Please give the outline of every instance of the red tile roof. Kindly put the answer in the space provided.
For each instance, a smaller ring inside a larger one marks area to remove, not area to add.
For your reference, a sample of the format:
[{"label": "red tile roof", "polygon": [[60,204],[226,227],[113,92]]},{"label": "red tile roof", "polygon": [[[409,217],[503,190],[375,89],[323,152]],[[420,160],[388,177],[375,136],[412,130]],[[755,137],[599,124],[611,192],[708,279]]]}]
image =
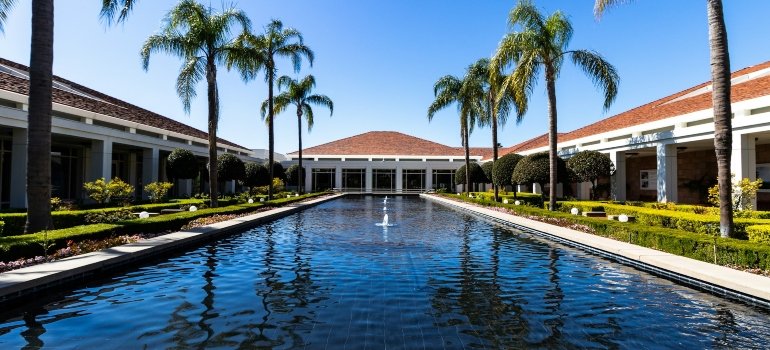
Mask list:
[{"label": "red tile roof", "polygon": [[[558,142],[563,142],[652,122],[712,108],[712,93],[708,92],[677,100],[676,99],[702,88],[711,85],[710,81],[693,87],[597,122],[568,133],[559,133]],[[770,95],[770,76],[765,76],[741,83],[732,85],[731,99],[733,103],[763,96]],[[548,146],[547,134],[523,142],[510,148],[514,153]],[[731,78],[755,72],[770,67],[770,61],[761,64],[742,69],[731,74]]]},{"label": "red tile roof", "polygon": [[[208,140],[208,134],[202,131],[171,119],[99,92],[54,75],[54,82],[62,83],[98,99],[90,98],[82,95],[56,88],[53,89],[53,102],[105,115],[158,128],[190,136]],[[3,73],[0,77],[0,89],[28,96],[29,80]],[[29,67],[1,58],[0,63],[25,72],[29,71]],[[217,138],[218,142],[227,145],[244,149],[249,149],[223,139]]]},{"label": "red tile roof", "polygon": [[[456,148],[397,132],[387,131],[372,131],[309,148],[303,150],[303,156],[320,155],[381,155],[404,156],[464,156],[463,148]],[[473,156],[483,155],[481,152],[482,148],[474,148]],[[296,155],[297,151],[289,154]]]}]

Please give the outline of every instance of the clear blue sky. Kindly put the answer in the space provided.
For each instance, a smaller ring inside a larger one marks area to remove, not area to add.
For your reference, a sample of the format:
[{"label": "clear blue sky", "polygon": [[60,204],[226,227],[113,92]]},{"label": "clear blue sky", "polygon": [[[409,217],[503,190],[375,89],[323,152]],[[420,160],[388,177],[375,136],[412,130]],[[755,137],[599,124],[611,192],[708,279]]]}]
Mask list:
[{"label": "clear blue sky", "polygon": [[[336,105],[333,117],[323,108],[315,108],[316,126],[310,134],[303,130],[303,144],[307,147],[370,131],[394,130],[452,146],[460,146],[458,117],[454,107],[442,111],[429,123],[425,113],[433,98],[432,83],[445,74],[462,75],[466,67],[477,59],[490,56],[507,30],[507,16],[515,1],[420,0],[412,1],[293,0],[289,1],[242,0],[235,5],[248,13],[257,32],[272,18],[281,19],[285,25],[299,29],[317,57],[312,69],[306,63],[297,75],[284,63],[278,73],[293,76],[316,75],[316,92],[330,96]],[[701,83],[710,79],[708,36],[705,0],[641,0],[613,9],[598,23],[592,14],[593,0],[536,0],[536,4],[547,15],[560,9],[570,16],[575,30],[571,48],[595,49],[617,68],[622,80],[617,100],[609,112],[602,112],[602,96],[582,73],[567,62],[557,83],[559,131],[566,132]],[[152,57],[148,73],[142,70],[138,52],[145,39],[159,28],[161,19],[176,0],[140,0],[126,24],[105,30],[98,20],[100,0],[55,0],[55,74],[206,131],[205,85],[201,84],[190,115],[185,115],[173,85],[181,63],[178,58],[159,54]],[[267,87],[262,78],[244,85],[236,73],[222,70],[220,74],[221,110],[219,136],[249,148],[267,148],[267,130],[256,109],[267,96]],[[724,1],[733,71],[770,60],[770,28],[767,24],[770,2],[766,0]],[[26,65],[29,61],[30,0],[19,0],[0,39],[0,56]],[[519,125],[511,120],[501,132],[500,141],[506,147],[547,132],[546,95],[541,79],[530,105],[530,110]],[[292,111],[276,118],[276,151],[286,153],[297,150],[296,117]],[[491,147],[490,129],[476,129],[471,137],[471,146]]]}]

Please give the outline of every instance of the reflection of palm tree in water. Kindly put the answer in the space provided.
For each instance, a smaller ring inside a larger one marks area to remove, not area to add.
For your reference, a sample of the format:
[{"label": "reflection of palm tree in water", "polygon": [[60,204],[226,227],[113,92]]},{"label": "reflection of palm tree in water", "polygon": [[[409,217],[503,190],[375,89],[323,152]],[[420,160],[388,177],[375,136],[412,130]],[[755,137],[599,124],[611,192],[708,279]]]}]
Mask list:
[{"label": "reflection of palm tree in water", "polygon": [[24,325],[28,328],[19,334],[27,341],[27,345],[21,349],[37,349],[43,347],[44,343],[39,337],[46,332],[46,330],[41,323],[36,320],[37,315],[48,313],[44,310],[40,310],[43,312],[28,312],[23,315]]},{"label": "reflection of palm tree in water", "polygon": [[559,258],[558,252],[556,248],[551,248],[549,252],[549,263],[548,268],[551,272],[549,276],[549,282],[554,286],[551,290],[545,293],[544,297],[546,305],[546,309],[549,310],[548,314],[554,317],[545,320],[543,325],[551,330],[551,335],[540,341],[537,345],[547,348],[563,347],[566,345],[560,328],[564,326],[563,317],[568,316],[561,313],[561,303],[564,298],[564,294],[559,284],[559,272],[557,265]]},{"label": "reflection of palm tree in water", "polygon": [[210,319],[218,318],[219,314],[213,311],[214,309],[214,291],[216,287],[213,282],[213,278],[217,276],[215,273],[218,261],[216,257],[217,253],[217,243],[212,243],[206,248],[207,256],[205,266],[208,267],[203,276],[206,283],[202,288],[206,295],[201,303],[205,308],[198,323],[201,330],[207,334],[206,339],[199,344],[198,348],[205,348],[208,342],[213,337],[214,332],[210,325],[206,322]]}]

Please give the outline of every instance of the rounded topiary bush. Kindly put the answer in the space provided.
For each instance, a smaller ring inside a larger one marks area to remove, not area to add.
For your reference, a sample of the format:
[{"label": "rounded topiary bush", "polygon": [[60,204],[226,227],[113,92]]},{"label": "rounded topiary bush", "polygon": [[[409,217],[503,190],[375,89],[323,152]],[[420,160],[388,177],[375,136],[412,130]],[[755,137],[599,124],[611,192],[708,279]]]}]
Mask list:
[{"label": "rounded topiary bush", "polygon": [[516,166],[524,157],[518,154],[510,153],[501,157],[494,163],[492,173],[492,179],[493,183],[499,186],[504,186],[517,185],[520,183],[512,182],[512,176]]},{"label": "rounded topiary bush", "polygon": [[590,182],[594,196],[596,195],[596,182],[598,179],[611,176],[615,172],[615,167],[609,156],[599,152],[587,150],[578,152],[567,161],[567,166],[572,172],[577,180],[583,182]]},{"label": "rounded topiary bush", "polygon": [[[474,162],[469,165],[471,183],[486,183],[486,177],[480,165]],[[466,184],[466,174],[465,165],[462,165],[457,171],[455,175],[455,184],[457,185]]]},{"label": "rounded topiary bush", "polygon": [[[511,182],[519,184],[535,183],[540,185],[541,189],[544,189],[544,185],[550,182],[550,169],[549,154],[547,151],[529,155],[520,160],[516,166],[512,175]],[[569,181],[571,177],[571,171],[569,171],[564,160],[557,156],[557,183],[565,183]],[[545,202],[545,191],[541,191],[541,200]]]},{"label": "rounded topiary bush", "polygon": [[300,175],[299,170],[300,169],[298,164],[295,164],[288,167],[285,172],[286,181],[286,185],[293,186],[298,186],[298,179],[304,186],[305,180],[305,171],[304,166]]},{"label": "rounded topiary bush", "polygon": [[269,174],[268,170],[264,165],[257,163],[253,162],[245,163],[245,176],[242,183],[249,188],[263,186],[267,186],[270,182]]},{"label": "rounded topiary bush", "polygon": [[217,157],[217,173],[218,181],[222,181],[243,180],[245,176],[245,165],[243,161],[235,155],[227,153],[223,153]]},{"label": "rounded topiary bush", "polygon": [[198,177],[200,171],[200,167],[197,159],[191,151],[186,149],[176,148],[167,156],[166,169],[167,176],[172,179],[192,179]]},{"label": "rounded topiary bush", "polygon": [[484,183],[493,183],[492,179],[492,175],[494,163],[493,161],[489,161],[484,163],[480,166],[485,176],[485,180]]},{"label": "rounded topiary bush", "polygon": [[[285,182],[287,180],[285,170],[283,166],[282,166],[280,162],[274,161],[273,164],[273,176],[274,178],[278,178]],[[269,171],[269,168],[267,168],[267,164],[266,162],[266,167]]]}]

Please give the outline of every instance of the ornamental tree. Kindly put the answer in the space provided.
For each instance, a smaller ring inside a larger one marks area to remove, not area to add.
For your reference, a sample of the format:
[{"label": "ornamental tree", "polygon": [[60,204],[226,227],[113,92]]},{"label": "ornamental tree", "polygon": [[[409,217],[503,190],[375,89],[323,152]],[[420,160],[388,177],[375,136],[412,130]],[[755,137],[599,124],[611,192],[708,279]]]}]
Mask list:
[{"label": "ornamental tree", "polygon": [[262,186],[267,186],[270,182],[269,171],[264,165],[253,162],[249,163],[245,164],[245,176],[242,182],[244,185],[250,188]]},{"label": "ornamental tree", "polygon": [[[285,182],[287,180],[286,177],[285,169],[283,167],[280,162],[274,161],[273,164],[273,171],[272,173],[274,178],[278,178]],[[270,171],[270,168],[265,163],[266,168]],[[281,192],[279,191],[274,191],[277,192]]]},{"label": "ornamental tree", "polygon": [[286,180],[286,185],[293,186],[298,186],[298,180],[303,184],[306,182],[304,181],[306,172],[303,166],[302,170],[300,175],[299,171],[300,167],[297,163],[287,168],[285,172]]},{"label": "ornamental tree", "polygon": [[[550,165],[549,152],[540,152],[526,156],[519,161],[515,168],[511,178],[511,182],[519,184],[535,183],[541,186],[541,197],[542,203],[545,203],[544,189],[544,184],[549,183],[550,177]],[[557,156],[557,165],[558,183],[563,183],[568,182],[570,178],[568,169],[564,160]]]},{"label": "ornamental tree", "polygon": [[577,180],[581,182],[590,182],[592,190],[592,197],[596,197],[597,193],[596,188],[598,179],[611,176],[615,171],[615,167],[609,156],[599,152],[587,150],[579,152],[570,158],[567,162],[567,166],[574,174]]},{"label": "ornamental tree", "polygon": [[[525,157],[514,153],[509,153],[499,158],[494,163],[492,173],[492,180],[495,185],[503,187],[508,186],[517,186],[519,183],[512,182],[512,176],[515,168],[519,161]],[[514,187],[514,198],[517,198],[516,190]]]},{"label": "ornamental tree", "polygon": [[192,179],[198,177],[200,170],[197,158],[195,156],[190,150],[180,148],[176,148],[171,152],[167,158],[166,167],[167,176],[172,180],[179,179]]},{"label": "ornamental tree", "polygon": [[242,160],[233,154],[223,153],[217,157],[217,172],[219,181],[243,180],[245,176],[245,166]]},{"label": "ornamental tree", "polygon": [[[470,163],[469,169],[470,179],[471,179],[470,183],[476,184],[477,183],[485,183],[486,179],[484,172],[481,167],[478,163]],[[466,176],[465,165],[462,165],[457,171],[455,175],[455,184],[458,185],[462,184],[466,184]]]},{"label": "ornamental tree", "polygon": [[481,166],[482,171],[484,172],[485,178],[484,184],[485,183],[493,183],[492,178],[492,174],[494,161],[490,161],[483,163]]}]

